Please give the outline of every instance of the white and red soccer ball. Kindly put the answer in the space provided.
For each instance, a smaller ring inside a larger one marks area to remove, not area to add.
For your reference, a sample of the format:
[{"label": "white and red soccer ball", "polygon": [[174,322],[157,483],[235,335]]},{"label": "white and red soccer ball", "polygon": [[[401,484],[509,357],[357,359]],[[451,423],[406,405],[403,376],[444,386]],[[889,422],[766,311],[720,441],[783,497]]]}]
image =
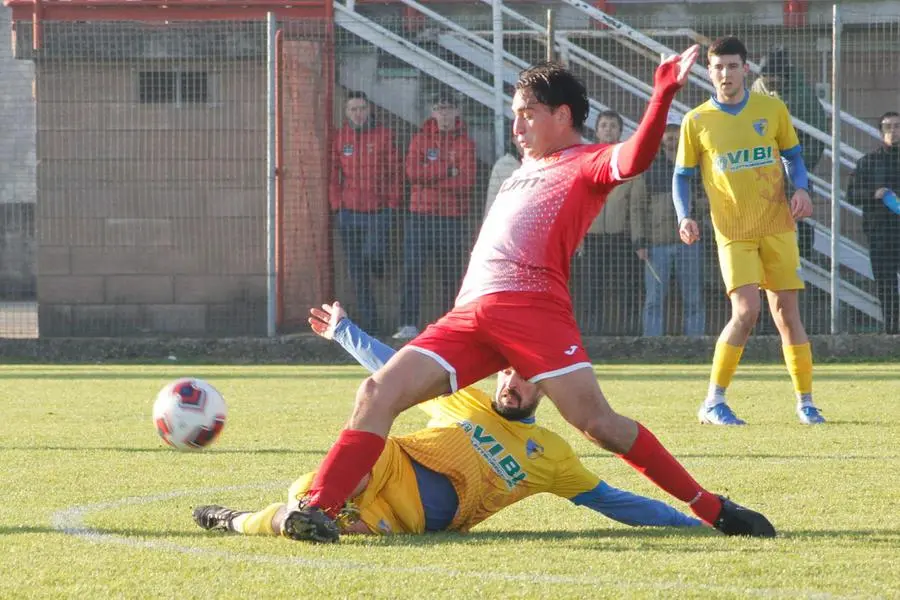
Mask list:
[{"label": "white and red soccer ball", "polygon": [[199,450],[213,443],[222,431],[227,415],[227,407],[221,394],[207,382],[194,378],[184,378],[172,382],[163,387],[157,395],[153,407],[153,420],[158,433],[165,443],[179,450]]}]

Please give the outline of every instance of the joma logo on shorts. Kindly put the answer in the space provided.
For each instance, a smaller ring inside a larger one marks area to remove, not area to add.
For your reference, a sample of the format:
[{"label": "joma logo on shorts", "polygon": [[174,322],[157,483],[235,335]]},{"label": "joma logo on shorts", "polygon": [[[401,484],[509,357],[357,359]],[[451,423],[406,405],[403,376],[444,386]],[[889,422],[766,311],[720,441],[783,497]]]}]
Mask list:
[{"label": "joma logo on shorts", "polygon": [[775,163],[773,148],[770,146],[760,146],[751,148],[745,148],[719,155],[714,158],[714,163],[719,171],[738,171],[744,169],[770,165]]},{"label": "joma logo on shorts", "polygon": [[499,442],[479,425],[466,421],[462,421],[458,424],[469,434],[471,443],[476,450],[488,463],[496,474],[501,477],[510,489],[514,488],[518,482],[526,479],[526,474],[513,456],[509,454]]}]

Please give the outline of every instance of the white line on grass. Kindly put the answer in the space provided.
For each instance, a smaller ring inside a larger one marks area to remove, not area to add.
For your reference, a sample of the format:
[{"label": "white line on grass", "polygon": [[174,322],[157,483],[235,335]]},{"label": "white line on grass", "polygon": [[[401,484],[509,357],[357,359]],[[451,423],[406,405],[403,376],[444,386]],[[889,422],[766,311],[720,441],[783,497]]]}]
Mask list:
[{"label": "white line on grass", "polygon": [[287,488],[288,482],[272,483],[193,490],[173,491],[150,496],[130,497],[99,503],[73,506],[56,512],[51,516],[51,524],[54,529],[93,543],[122,545],[134,548],[146,548],[241,562],[298,566],[313,569],[340,569],[401,573],[414,573],[517,582],[529,584],[553,584],[610,587],[632,590],[702,590],[748,596],[803,598],[830,600],[860,597],[856,596],[842,596],[807,590],[794,590],[711,585],[682,582],[650,582],[612,581],[594,578],[534,573],[513,574],[496,571],[464,571],[433,566],[391,567],[380,563],[320,558],[307,558],[292,556],[257,555],[189,546],[158,540],[146,540],[102,532],[85,524],[86,517],[91,514],[124,507],[144,505],[191,495],[201,496],[255,489]]}]

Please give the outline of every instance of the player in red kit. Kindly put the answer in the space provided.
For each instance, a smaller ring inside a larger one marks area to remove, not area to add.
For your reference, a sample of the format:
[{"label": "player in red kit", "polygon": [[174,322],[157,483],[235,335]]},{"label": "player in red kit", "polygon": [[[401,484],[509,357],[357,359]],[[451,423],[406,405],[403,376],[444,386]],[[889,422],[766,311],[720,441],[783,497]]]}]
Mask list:
[{"label": "player in red kit", "polygon": [[454,308],[408,344],[359,387],[350,421],[323,461],[309,492],[285,518],[281,534],[297,540],[337,541],[338,529],[333,521],[358,483],[374,466],[397,414],[427,399],[458,390],[510,365],[550,397],[566,420],[597,445],[615,453],[671,495],[688,504],[698,517],[729,535],[775,536],[775,530],[765,517],[711,493],[701,487],[645,427],[613,411],[600,390],[574,318],[568,290],[569,261],[613,186],[646,170],[657,155],[670,104],[698,56],[697,45],[664,61],[656,71],[653,94],[636,133],[623,144],[582,145],[581,130],[589,109],[584,85],[558,64],[544,63],[521,72],[513,102],[513,132],[524,151],[523,165],[504,183],[481,229]]}]

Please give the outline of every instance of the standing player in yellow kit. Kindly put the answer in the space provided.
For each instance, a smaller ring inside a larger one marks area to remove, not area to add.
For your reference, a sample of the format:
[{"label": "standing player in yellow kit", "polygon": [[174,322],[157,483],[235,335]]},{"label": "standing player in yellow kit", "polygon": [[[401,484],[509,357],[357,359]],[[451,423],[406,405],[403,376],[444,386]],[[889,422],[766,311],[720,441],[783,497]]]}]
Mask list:
[{"label": "standing player in yellow kit", "polygon": [[[680,237],[686,245],[699,241],[699,226],[691,215],[689,178],[699,170],[710,204],[722,274],[732,306],[732,317],[720,335],[715,351],[708,393],[698,413],[701,423],[724,425],[744,425],[726,403],[725,393],[737,367],[746,342],[758,319],[761,302],[759,289],[765,289],[771,311],[782,340],[784,358],[796,392],[798,417],[803,424],[819,424],[825,421],[812,401],[812,357],[809,341],[799,313],[798,290],[803,288],[795,221],[812,215],[812,204],[808,189],[808,175],[801,156],[801,148],[786,105],[778,98],[750,93],[744,83],[749,72],[746,47],[734,36],[715,41],[708,50],[709,72],[716,95],[687,114],[682,123],[673,187]],[[785,196],[784,174],[786,169],[795,190],[789,203]]]}]

